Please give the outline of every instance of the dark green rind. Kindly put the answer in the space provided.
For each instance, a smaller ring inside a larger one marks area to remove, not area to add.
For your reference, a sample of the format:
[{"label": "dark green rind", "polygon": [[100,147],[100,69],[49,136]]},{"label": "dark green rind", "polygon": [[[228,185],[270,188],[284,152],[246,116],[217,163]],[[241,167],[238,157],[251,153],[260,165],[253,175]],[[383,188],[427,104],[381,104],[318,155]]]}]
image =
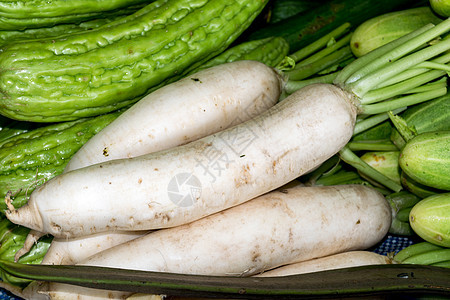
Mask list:
[{"label": "dark green rind", "polygon": [[267,1],[241,0],[237,1],[205,0],[190,1],[184,0],[158,0],[131,15],[89,32],[77,33],[53,39],[45,39],[5,46],[0,54],[0,88],[1,94],[0,113],[13,119],[41,122],[66,121],[110,112],[135,102],[153,87],[163,84],[165,80],[197,67],[222,52],[245,30],[264,7]]},{"label": "dark green rind", "polygon": [[14,276],[35,280],[60,282],[101,289],[129,291],[140,293],[190,297],[190,296],[209,297],[256,299],[267,298],[273,299],[301,297],[330,297],[375,295],[385,293],[414,293],[429,292],[437,294],[450,295],[449,269],[429,266],[391,264],[393,265],[376,265],[348,268],[289,276],[277,277],[233,277],[190,275],[141,271],[85,266],[26,265],[4,262],[0,262],[0,268]]},{"label": "dark green rind", "polygon": [[71,23],[77,23],[92,19],[105,17],[116,12],[117,10],[138,4],[147,4],[152,1],[142,0],[104,0],[100,1],[90,0],[85,1],[79,0],[72,1],[56,0],[51,1],[33,0],[31,1],[0,1],[0,30],[24,30],[30,28],[50,27],[58,24]]},{"label": "dark green rind", "polygon": [[[121,112],[114,112],[102,116],[87,118],[44,126],[12,137],[0,143],[0,193],[2,200],[8,191],[18,192],[13,198],[13,204],[16,208],[20,207],[26,203],[30,194],[35,188],[51,178],[61,173],[71,157],[76,151],[94,135],[115,119]],[[6,204],[0,200],[0,210],[3,212],[6,208]]]},{"label": "dark green rind", "polygon": [[415,181],[427,186],[438,189],[450,191],[450,178],[449,174],[450,158],[450,131],[433,131],[420,134],[416,136],[408,142],[402,150],[399,159],[399,165],[404,172]]}]

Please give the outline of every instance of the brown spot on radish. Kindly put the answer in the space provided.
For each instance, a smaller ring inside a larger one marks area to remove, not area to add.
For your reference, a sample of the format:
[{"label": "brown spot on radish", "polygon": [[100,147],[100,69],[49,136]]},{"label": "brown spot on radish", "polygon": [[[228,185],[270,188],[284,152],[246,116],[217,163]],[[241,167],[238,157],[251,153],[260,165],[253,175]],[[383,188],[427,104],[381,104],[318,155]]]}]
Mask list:
[{"label": "brown spot on radish", "polygon": [[158,168],[154,168],[154,171],[159,171],[159,169]]},{"label": "brown spot on radish", "polygon": [[359,218],[356,223],[356,224],[360,224],[361,222]]},{"label": "brown spot on radish", "polygon": [[57,224],[52,222],[51,225],[51,226],[53,229],[53,231],[57,232],[61,232],[61,226]]},{"label": "brown spot on radish", "polygon": [[103,156],[108,157],[109,155],[108,151],[108,147],[105,147],[102,152]]},{"label": "brown spot on radish", "polygon": [[138,184],[141,184],[143,180],[141,179],[143,178],[139,178],[138,180]]}]

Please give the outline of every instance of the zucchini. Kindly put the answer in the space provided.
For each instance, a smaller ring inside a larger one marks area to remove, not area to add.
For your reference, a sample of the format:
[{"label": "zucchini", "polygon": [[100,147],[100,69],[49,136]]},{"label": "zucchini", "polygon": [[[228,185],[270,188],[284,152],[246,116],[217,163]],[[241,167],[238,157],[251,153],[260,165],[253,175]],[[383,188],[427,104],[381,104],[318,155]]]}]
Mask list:
[{"label": "zucchini", "polygon": [[55,37],[60,35],[69,34],[77,32],[91,30],[109,23],[117,19],[133,13],[145,5],[141,4],[128,6],[110,13],[106,16],[102,18],[98,18],[81,22],[82,23],[59,24],[49,27],[32,28],[23,30],[0,30],[0,46],[8,43],[22,41],[28,39],[34,39],[50,37]]},{"label": "zucchini", "polygon": [[91,31],[12,44],[3,47],[0,57],[0,88],[1,92],[0,113],[13,119],[38,122],[60,122],[107,113],[129,105],[137,101],[147,93],[163,85],[169,79],[179,78],[225,50],[252,22],[266,4],[268,0],[260,1],[243,0],[234,2],[216,0],[156,0],[133,14]]},{"label": "zucchini", "polygon": [[450,247],[450,193],[443,193],[430,196],[417,203],[412,209],[410,213],[409,219],[412,229],[424,240],[437,245],[446,247]]},{"label": "zucchini", "polygon": [[[446,95],[411,107],[399,115],[406,122],[409,127],[413,127],[418,134],[434,131],[450,130],[450,93],[447,93]],[[395,145],[400,149],[402,149],[406,143],[406,142],[400,134],[395,128],[392,128],[390,138]]]},{"label": "zucchini", "polygon": [[450,131],[434,131],[417,135],[409,141],[407,143],[400,153],[399,164],[402,170],[410,177],[414,180],[424,185],[435,188],[445,190],[450,190],[450,178],[449,174],[450,158]]},{"label": "zucchini", "polygon": [[[5,140],[0,142],[0,193],[3,199],[9,190],[13,193],[14,205],[20,207],[26,203],[29,195],[35,188],[49,179],[61,173],[72,155],[86,142],[95,134],[115,119],[121,112],[120,111],[96,117],[82,119],[43,126],[11,137]],[[4,201],[0,201],[0,208],[3,212],[6,208]]]},{"label": "zucchini", "polygon": [[68,23],[77,23],[88,20],[106,16],[111,12],[114,13],[114,11],[131,5],[148,3],[150,1],[144,0],[74,0],[70,1],[62,0],[42,1],[38,0],[18,1],[12,1],[2,0],[0,3],[0,30],[23,30],[29,28],[49,27],[57,24]]},{"label": "zucchini", "polygon": [[430,23],[437,24],[443,20],[434,14],[429,6],[415,8],[390,12],[370,19],[361,24],[355,29],[350,42],[351,50],[357,58],[389,42],[424,26]]},{"label": "zucchini", "polygon": [[365,21],[376,16],[395,10],[412,7],[411,1],[405,0],[380,0],[376,1],[366,0],[357,1],[349,0],[332,0],[307,11],[299,13],[274,24],[271,24],[259,29],[250,30],[246,35],[250,39],[260,39],[272,36],[282,36],[288,41],[291,52],[294,52],[310,44],[319,38],[325,35],[345,22],[349,22],[355,28]]}]

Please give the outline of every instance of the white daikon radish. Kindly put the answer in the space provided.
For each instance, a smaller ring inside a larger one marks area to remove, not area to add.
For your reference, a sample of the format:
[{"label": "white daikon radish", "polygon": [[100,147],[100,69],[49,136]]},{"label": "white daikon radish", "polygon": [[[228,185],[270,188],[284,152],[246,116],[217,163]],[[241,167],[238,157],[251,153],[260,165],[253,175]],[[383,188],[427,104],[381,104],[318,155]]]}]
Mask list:
[{"label": "white daikon radish", "polygon": [[71,239],[57,238],[53,239],[50,246],[43,259],[41,264],[72,265],[94,254],[117,245],[142,236],[148,233],[148,231],[112,231],[114,232],[99,233],[83,237]]},{"label": "white daikon radish", "polygon": [[385,255],[383,255],[373,252],[365,250],[354,250],[317,258],[309,260],[286,265],[255,275],[255,277],[265,277],[286,276],[307,273],[329,270],[335,269],[352,267],[369,265],[392,264],[392,260]]},{"label": "white daikon radish", "polygon": [[[229,276],[250,276],[287,264],[303,261],[347,251],[367,249],[382,240],[390,227],[391,219],[391,209],[384,196],[372,188],[360,185],[343,185],[337,186],[296,187],[274,191],[237,206],[182,226],[154,231],[145,236],[100,252],[83,261],[79,265],[101,266],[140,270],[193,274]],[[46,292],[58,294],[60,284],[53,283]],[[65,293],[66,299],[83,299],[76,293],[70,297]],[[81,287],[81,291],[89,290]]]},{"label": "white daikon radish", "polygon": [[239,204],[282,186],[319,165],[340,150],[351,138],[356,117],[356,108],[348,94],[336,86],[325,84],[318,84],[305,87],[253,119],[188,144],[134,158],[113,160],[71,171],[55,177],[33,191],[27,204],[16,210],[10,205],[6,215],[13,222],[41,232],[49,233],[57,237],[69,238],[114,230],[146,230],[170,227],[188,223],[214,213]]},{"label": "white daikon radish", "polygon": [[206,69],[163,87],[149,94],[127,110],[114,121],[89,140],[71,159],[66,167],[65,172],[86,166],[114,159],[133,157],[174,147],[195,140],[245,121],[258,115],[276,103],[281,95],[283,81],[276,71],[257,61],[236,61]]}]

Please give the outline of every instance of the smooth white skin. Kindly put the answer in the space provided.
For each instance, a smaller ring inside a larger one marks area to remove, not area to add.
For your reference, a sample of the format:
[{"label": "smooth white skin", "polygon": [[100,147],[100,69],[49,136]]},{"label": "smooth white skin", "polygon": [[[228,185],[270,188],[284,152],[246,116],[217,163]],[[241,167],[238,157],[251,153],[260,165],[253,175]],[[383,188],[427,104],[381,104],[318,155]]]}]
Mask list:
[{"label": "smooth white skin", "polygon": [[380,241],[388,231],[391,223],[391,209],[384,196],[372,188],[359,185],[342,185],[340,186],[308,187],[301,186],[271,192],[237,206],[182,226],[155,231],[142,237],[95,254],[79,264],[84,265],[106,266],[131,269],[191,274],[248,276],[283,265],[347,251],[366,249]]},{"label": "smooth white skin", "polygon": [[65,172],[98,163],[114,159],[135,157],[140,155],[163,150],[190,142],[250,119],[276,104],[281,94],[282,82],[280,75],[271,68],[257,61],[236,61],[207,69],[165,86],[149,94],[127,110],[115,120],[88,141],[71,159],[66,167]]},{"label": "smooth white skin", "polygon": [[[391,210],[389,204],[379,192],[372,188],[360,185],[340,185],[342,186],[304,187],[300,186],[274,191],[237,206],[182,226],[155,231],[145,236],[101,252],[83,261],[79,264],[176,273],[229,276],[249,276],[284,265],[348,251],[367,249],[383,239],[391,224]],[[54,284],[49,292],[58,293],[58,284]],[[65,299],[77,299],[76,291],[72,298]]]},{"label": "smooth white skin", "polygon": [[387,256],[365,250],[355,250],[331,255],[291,264],[283,266],[254,275],[254,277],[266,277],[285,276],[315,272],[335,269],[369,265],[390,264],[394,263]]},{"label": "smooth white skin", "polygon": [[[351,138],[356,117],[356,109],[346,93],[333,85],[319,84],[308,86],[294,93],[262,114],[246,122],[182,146],[133,158],[109,161],[69,172],[55,177],[33,191],[27,205],[15,210],[6,212],[7,217],[14,223],[59,237],[74,237],[114,230],[147,230],[171,227],[185,224],[252,199],[287,183],[316,167],[339,151]],[[174,202],[168,188],[173,189],[173,180],[183,173],[197,179],[193,189],[186,189],[192,193],[193,205],[181,206]],[[215,157],[214,164],[210,162],[211,157]]]},{"label": "smooth white skin", "polygon": [[118,231],[114,232],[99,233],[92,235],[73,239],[55,238],[53,239],[51,244],[43,259],[42,264],[68,265],[75,264],[83,260],[92,255],[117,245],[137,238],[149,233],[148,231]]}]

